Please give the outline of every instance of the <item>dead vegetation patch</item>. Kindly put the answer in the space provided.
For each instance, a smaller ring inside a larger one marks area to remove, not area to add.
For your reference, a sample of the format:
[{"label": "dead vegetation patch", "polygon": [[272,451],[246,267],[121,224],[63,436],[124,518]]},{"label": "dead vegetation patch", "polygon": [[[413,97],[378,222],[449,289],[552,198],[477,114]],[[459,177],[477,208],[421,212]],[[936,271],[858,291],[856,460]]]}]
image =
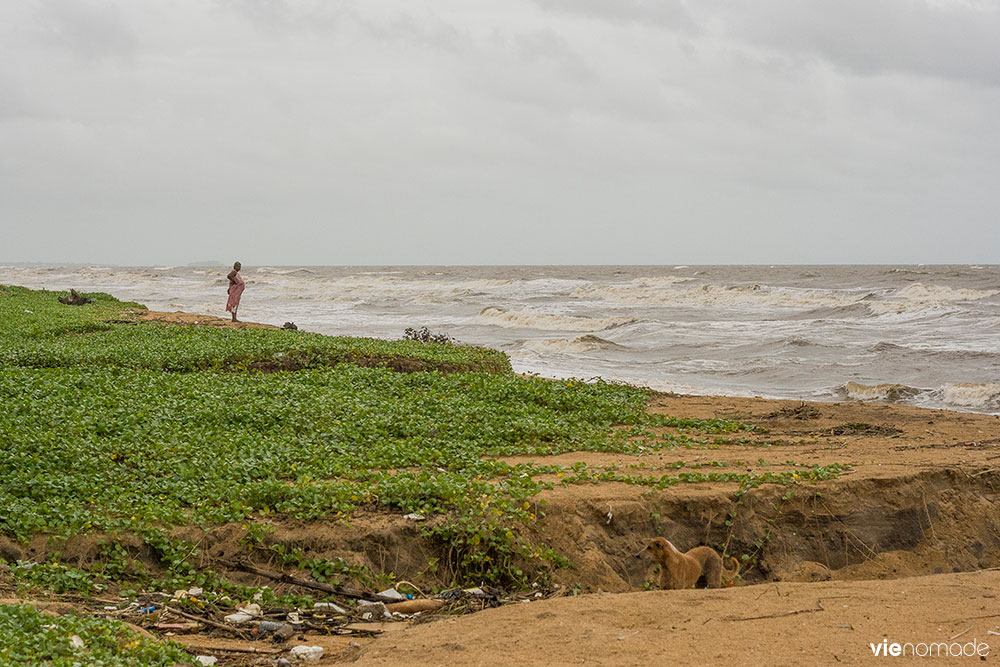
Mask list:
[{"label": "dead vegetation patch", "polygon": [[819,432],[820,434],[837,436],[852,435],[874,437],[888,437],[892,438],[897,437],[904,432],[900,429],[895,427],[884,425],[876,425],[865,423],[846,423]]},{"label": "dead vegetation patch", "polygon": [[764,416],[765,419],[777,419],[781,418],[790,419],[809,420],[821,417],[821,411],[813,405],[802,402],[797,405],[785,407]]}]

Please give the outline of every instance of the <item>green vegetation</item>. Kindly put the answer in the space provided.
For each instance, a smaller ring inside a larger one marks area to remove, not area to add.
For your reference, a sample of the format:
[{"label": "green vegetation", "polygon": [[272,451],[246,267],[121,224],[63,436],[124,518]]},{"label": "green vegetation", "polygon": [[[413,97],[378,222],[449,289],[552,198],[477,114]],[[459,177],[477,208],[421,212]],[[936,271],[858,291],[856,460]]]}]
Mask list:
[{"label": "green vegetation", "polygon": [[92,530],[122,530],[131,526],[233,523],[258,514],[279,513],[302,519],[346,514],[361,506],[379,506],[404,512],[447,513],[466,510],[470,498],[488,494],[501,509],[518,506],[540,486],[522,473],[535,471],[482,457],[523,453],[541,441],[553,449],[603,449],[625,436],[610,433],[610,425],[645,419],[643,391],[604,384],[576,386],[508,375],[415,373],[403,374],[344,365],[331,369],[275,374],[168,373],[116,368],[7,369],[0,377],[0,430],[11,445],[0,463],[0,501],[7,510],[0,518],[0,531],[23,539],[35,533],[69,535]]},{"label": "green vegetation", "polygon": [[20,585],[27,588],[38,588],[58,593],[76,593],[87,594],[101,591],[106,587],[101,583],[102,577],[59,563],[56,556],[51,562],[41,563],[16,563],[11,570],[14,580]]},{"label": "green vegetation", "polygon": [[302,332],[250,328],[237,330],[226,328],[164,325],[150,322],[136,323],[136,316],[146,310],[142,305],[117,301],[107,294],[89,293],[94,304],[70,308],[55,300],[60,293],[30,290],[12,286],[0,286],[0,361],[0,365],[45,368],[83,365],[106,367],[144,368],[174,372],[201,370],[233,371],[252,370],[270,371],[325,367],[345,363],[407,371],[436,370],[447,372],[478,370],[497,373],[510,372],[509,360],[500,351],[466,346],[427,344],[411,340],[390,341],[361,338],[330,337]]},{"label": "green vegetation", "polygon": [[0,605],[0,665],[41,665],[55,667],[69,667],[77,665],[101,665],[105,667],[129,667],[135,665],[154,667],[182,664],[191,664],[189,655],[176,644],[145,639],[118,621],[90,618],[75,615],[49,616],[28,605]]}]

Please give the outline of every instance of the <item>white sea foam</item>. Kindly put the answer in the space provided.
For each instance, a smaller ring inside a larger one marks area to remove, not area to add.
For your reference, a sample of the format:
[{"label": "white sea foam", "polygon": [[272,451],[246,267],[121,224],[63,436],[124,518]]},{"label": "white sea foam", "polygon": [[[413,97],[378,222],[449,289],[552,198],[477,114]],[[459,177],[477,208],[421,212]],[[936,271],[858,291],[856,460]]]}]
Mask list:
[{"label": "white sea foam", "polygon": [[951,405],[979,410],[1000,410],[1000,384],[994,383],[951,383],[944,385],[941,389],[944,402]]},{"label": "white sea foam", "polygon": [[[706,285],[696,286],[672,284],[668,287],[661,287],[664,283],[654,286],[635,283],[626,285],[596,285],[578,288],[572,295],[577,298],[636,305],[673,305],[703,307],[749,306],[767,306],[783,308],[812,309],[846,306],[856,303],[865,297],[868,293],[771,287],[758,285]],[[678,278],[677,283],[688,280]]]},{"label": "white sea foam", "polygon": [[526,311],[510,311],[503,308],[490,306],[483,309],[478,316],[480,323],[510,328],[531,328],[558,331],[601,331],[626,325],[638,321],[634,318],[625,316],[601,318],[595,318]]},{"label": "white sea foam", "polygon": [[674,285],[680,283],[689,282],[694,279],[690,277],[686,277],[667,275],[669,276],[640,277],[633,279],[630,284],[640,287],[660,287]]},{"label": "white sea foam", "polygon": [[877,315],[893,313],[913,312],[930,309],[952,307],[958,303],[975,301],[999,294],[999,290],[983,290],[913,283],[903,288],[899,289],[887,296],[885,300],[870,301],[866,304],[873,314]]},{"label": "white sea foam", "polygon": [[272,274],[280,276],[305,275],[315,274],[315,272],[307,268],[301,267],[286,269],[278,269],[271,267],[261,267],[256,270],[257,273]]},{"label": "white sea foam", "polygon": [[522,348],[545,354],[549,353],[570,354],[583,353],[597,350],[626,349],[624,346],[591,334],[587,334],[573,339],[539,339],[525,341]]},{"label": "white sea foam", "polygon": [[854,400],[880,400],[893,402],[912,397],[921,392],[920,389],[897,383],[887,383],[872,385],[866,385],[850,381],[843,386],[848,397]]}]

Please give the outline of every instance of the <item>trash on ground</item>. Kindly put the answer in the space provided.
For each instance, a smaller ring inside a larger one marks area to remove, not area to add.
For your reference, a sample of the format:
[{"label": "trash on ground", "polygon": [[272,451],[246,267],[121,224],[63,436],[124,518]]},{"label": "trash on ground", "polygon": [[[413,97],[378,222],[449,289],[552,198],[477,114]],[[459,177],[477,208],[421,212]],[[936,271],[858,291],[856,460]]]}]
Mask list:
[{"label": "trash on ground", "polygon": [[293,660],[309,661],[310,660],[319,660],[323,654],[323,648],[319,646],[310,646],[300,645],[292,648],[290,654]]},{"label": "trash on ground", "polygon": [[394,588],[389,588],[377,593],[380,597],[393,599],[398,600],[404,600],[408,598]]},{"label": "trash on ground", "polygon": [[378,621],[388,615],[385,604],[381,602],[377,602],[361,605],[359,601],[361,619],[369,621]]}]

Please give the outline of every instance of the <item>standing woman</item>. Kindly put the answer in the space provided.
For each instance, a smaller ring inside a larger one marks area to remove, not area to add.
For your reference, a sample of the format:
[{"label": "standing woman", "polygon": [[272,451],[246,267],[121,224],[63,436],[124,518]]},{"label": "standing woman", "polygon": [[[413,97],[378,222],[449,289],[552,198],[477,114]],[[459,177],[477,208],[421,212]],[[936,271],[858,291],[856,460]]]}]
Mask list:
[{"label": "standing woman", "polygon": [[241,262],[235,262],[232,271],[227,275],[229,282],[228,293],[229,295],[226,310],[232,314],[232,322],[238,322],[237,317],[237,312],[240,302],[241,296],[245,287],[245,283],[243,279],[239,274],[241,267]]}]

